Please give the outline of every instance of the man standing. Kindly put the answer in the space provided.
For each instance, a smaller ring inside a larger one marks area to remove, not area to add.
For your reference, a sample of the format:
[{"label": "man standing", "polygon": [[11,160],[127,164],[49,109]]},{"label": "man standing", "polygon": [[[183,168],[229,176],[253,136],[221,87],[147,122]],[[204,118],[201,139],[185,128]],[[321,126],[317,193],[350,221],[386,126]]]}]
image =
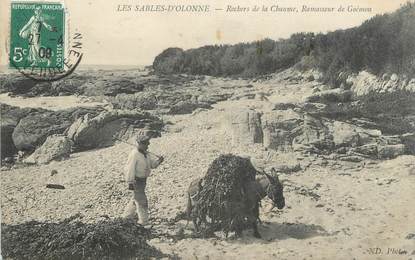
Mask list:
[{"label": "man standing", "polygon": [[124,217],[133,218],[136,211],[139,218],[138,223],[144,225],[148,224],[148,203],[145,191],[147,177],[149,177],[151,170],[159,166],[163,162],[164,158],[161,156],[157,156],[148,152],[148,147],[150,143],[150,137],[143,135],[139,135],[136,140],[138,148],[134,148],[129,155],[126,170],[126,180],[128,183],[129,190],[133,190],[134,192],[132,199],[130,200],[125,209]]}]

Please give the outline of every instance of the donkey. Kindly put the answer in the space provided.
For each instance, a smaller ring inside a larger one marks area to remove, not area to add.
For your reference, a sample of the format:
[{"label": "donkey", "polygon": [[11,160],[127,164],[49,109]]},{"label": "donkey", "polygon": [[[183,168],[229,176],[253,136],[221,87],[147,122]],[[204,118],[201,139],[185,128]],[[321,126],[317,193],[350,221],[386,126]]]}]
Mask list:
[{"label": "donkey", "polygon": [[[245,192],[248,194],[248,200],[244,206],[244,216],[253,228],[254,236],[261,239],[261,235],[258,231],[257,223],[259,220],[259,213],[260,201],[267,195],[273,203],[273,208],[276,206],[279,210],[285,207],[285,199],[283,195],[283,186],[278,177],[274,168],[270,169],[274,174],[272,176],[264,172],[257,172],[261,175],[254,181],[247,183]],[[195,197],[202,188],[202,177],[191,182],[188,189],[188,194],[187,215],[189,221],[191,218],[194,202],[196,204]],[[198,230],[198,225],[192,220],[196,230]],[[238,236],[241,236],[239,232]]]}]

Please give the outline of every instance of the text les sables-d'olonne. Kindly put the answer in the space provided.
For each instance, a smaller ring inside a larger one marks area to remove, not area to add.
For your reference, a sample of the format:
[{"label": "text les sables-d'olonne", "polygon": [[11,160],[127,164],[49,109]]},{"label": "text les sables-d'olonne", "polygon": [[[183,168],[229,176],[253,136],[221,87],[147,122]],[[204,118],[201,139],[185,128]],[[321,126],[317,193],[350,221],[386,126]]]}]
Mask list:
[{"label": "text les sables-d'olonne", "polygon": [[364,7],[352,5],[333,7],[313,6],[303,5],[299,7],[291,6],[269,5],[255,5],[251,6],[235,5],[227,5],[224,7],[213,7],[207,4],[205,5],[165,5],[161,4],[139,5],[130,5],[117,5],[116,11],[121,12],[182,12],[182,13],[186,12],[195,13],[215,11],[234,12],[258,12],[281,13],[335,13],[333,12],[354,13],[371,12],[374,10],[370,7]]}]

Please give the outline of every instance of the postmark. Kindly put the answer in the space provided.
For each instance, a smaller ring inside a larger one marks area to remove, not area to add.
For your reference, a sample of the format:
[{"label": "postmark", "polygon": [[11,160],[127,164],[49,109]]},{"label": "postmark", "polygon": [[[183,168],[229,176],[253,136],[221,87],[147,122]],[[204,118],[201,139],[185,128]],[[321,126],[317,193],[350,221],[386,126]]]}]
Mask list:
[{"label": "postmark", "polygon": [[62,3],[12,2],[11,7],[10,40],[10,50],[9,55],[10,67],[16,69],[24,75],[34,80],[43,81],[54,81],[70,75],[79,64],[82,58],[82,35],[78,32],[72,34],[66,31],[67,19],[67,11]]}]

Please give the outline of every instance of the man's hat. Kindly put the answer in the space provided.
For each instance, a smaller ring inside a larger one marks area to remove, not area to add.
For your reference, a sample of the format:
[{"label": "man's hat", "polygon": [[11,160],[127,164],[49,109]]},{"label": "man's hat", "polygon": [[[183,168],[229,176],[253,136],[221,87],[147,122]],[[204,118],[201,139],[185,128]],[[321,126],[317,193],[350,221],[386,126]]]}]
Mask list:
[{"label": "man's hat", "polygon": [[136,142],[139,143],[149,143],[149,142],[151,138],[149,136],[145,135],[138,135],[136,138]]}]

